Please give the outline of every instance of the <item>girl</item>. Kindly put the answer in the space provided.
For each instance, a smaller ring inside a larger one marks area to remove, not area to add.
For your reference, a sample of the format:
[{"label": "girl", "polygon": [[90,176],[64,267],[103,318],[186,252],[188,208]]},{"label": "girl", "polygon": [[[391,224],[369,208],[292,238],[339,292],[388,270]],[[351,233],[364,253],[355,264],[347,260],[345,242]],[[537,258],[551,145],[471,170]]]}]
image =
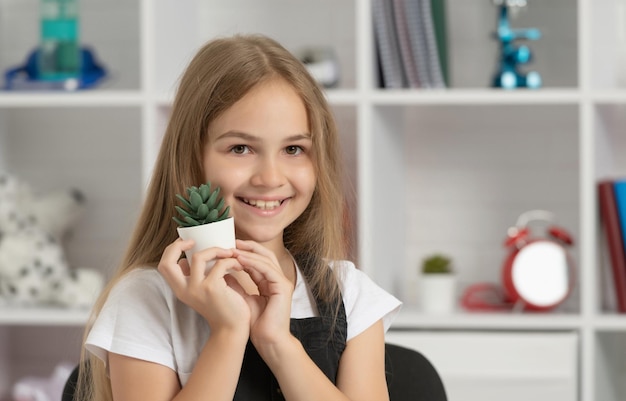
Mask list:
[{"label": "girl", "polygon": [[[388,400],[384,366],[384,332],[401,304],[345,260],[345,253],[340,162],[336,127],[323,94],[300,61],[272,39],[259,36],[238,36],[211,41],[199,51],[183,75],[143,209],[121,267],[97,304],[85,344],[90,369],[82,369],[79,400],[151,401],[170,400]],[[180,256],[194,244],[177,238],[174,216],[175,194],[206,181],[219,185],[236,223],[237,249],[210,248],[194,254],[190,262]],[[210,260],[217,261],[207,274],[204,267]]]}]

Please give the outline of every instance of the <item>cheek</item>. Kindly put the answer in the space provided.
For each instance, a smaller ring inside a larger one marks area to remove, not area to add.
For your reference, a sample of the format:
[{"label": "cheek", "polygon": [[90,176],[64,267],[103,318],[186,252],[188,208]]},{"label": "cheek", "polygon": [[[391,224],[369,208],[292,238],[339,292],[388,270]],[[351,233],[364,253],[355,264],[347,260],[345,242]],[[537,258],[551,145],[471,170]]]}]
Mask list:
[{"label": "cheek", "polygon": [[308,166],[303,166],[302,168],[294,169],[293,172],[293,176],[296,187],[298,188],[300,192],[309,194],[310,197],[314,191],[316,184],[316,180],[317,178],[314,169],[312,165]]},{"label": "cheek", "polygon": [[239,180],[237,176],[236,169],[233,169],[216,162],[214,158],[213,162],[205,161],[204,166],[205,170],[205,181],[210,182],[212,187],[216,185],[220,186],[222,196],[227,197],[233,194],[233,190]]},{"label": "cheek", "polygon": [[239,182],[235,174],[230,173],[225,169],[217,169],[212,171],[208,171],[205,175],[206,180],[210,182],[212,187],[219,186],[221,195],[227,200],[233,196],[234,190]]}]

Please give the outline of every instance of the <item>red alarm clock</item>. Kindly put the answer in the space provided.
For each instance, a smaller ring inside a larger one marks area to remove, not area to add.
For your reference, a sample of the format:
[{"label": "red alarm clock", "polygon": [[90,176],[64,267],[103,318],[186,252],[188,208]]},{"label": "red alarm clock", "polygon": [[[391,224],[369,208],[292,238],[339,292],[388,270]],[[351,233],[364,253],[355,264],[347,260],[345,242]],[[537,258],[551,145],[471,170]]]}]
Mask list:
[{"label": "red alarm clock", "polygon": [[[502,273],[502,280],[506,299],[514,305],[522,304],[525,309],[544,311],[554,308],[560,304],[569,296],[574,284],[574,264],[566,248],[573,244],[572,238],[565,229],[554,225],[554,217],[552,213],[542,210],[531,210],[520,215],[515,226],[510,228],[504,244],[510,251],[504,262]],[[536,234],[537,228],[542,229],[543,235]],[[531,224],[535,229],[535,233],[531,233]]]}]

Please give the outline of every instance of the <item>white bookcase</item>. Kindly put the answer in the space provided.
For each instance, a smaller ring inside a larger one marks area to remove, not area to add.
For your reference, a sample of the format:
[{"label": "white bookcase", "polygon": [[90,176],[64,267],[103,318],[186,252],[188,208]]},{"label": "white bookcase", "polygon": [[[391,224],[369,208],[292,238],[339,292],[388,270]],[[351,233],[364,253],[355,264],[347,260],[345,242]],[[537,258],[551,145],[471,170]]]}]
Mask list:
[{"label": "white bookcase", "polygon": [[[0,167],[19,175],[42,190],[74,186],[86,193],[89,209],[73,231],[67,254],[73,265],[99,268],[108,275],[120,257],[137,214],[165,125],[177,78],[196,48],[211,37],[238,32],[262,32],[275,37],[293,52],[310,45],[333,45],[341,67],[341,86],[327,92],[340,126],[349,173],[358,195],[354,205],[358,242],[358,265],[376,281],[406,302],[387,339],[418,348],[428,355],[443,374],[452,401],[495,400],[511,393],[531,395],[535,399],[618,401],[626,397],[626,319],[603,302],[607,268],[599,239],[595,185],[597,177],[626,175],[626,91],[620,84],[617,52],[626,28],[621,0],[531,0],[527,11],[514,20],[514,26],[541,28],[544,37],[529,44],[535,55],[534,68],[542,74],[546,88],[536,91],[505,92],[487,88],[497,59],[497,44],[491,37],[497,15],[491,1],[447,0],[451,88],[443,91],[378,90],[370,0],[271,0],[260,2],[249,0],[116,0],[105,2],[81,0],[82,43],[92,46],[111,75],[98,89],[74,93],[0,92]],[[453,316],[426,316],[416,306],[417,267],[423,255],[441,250],[453,255],[462,288],[475,282],[498,282],[506,230],[524,210],[548,208],[575,237],[576,291],[559,310],[542,314],[456,312]],[[76,361],[86,312],[0,308],[0,399],[5,398],[13,380],[26,375],[47,375],[60,360]],[[0,0],[0,71],[23,62],[38,40],[38,0]]]}]

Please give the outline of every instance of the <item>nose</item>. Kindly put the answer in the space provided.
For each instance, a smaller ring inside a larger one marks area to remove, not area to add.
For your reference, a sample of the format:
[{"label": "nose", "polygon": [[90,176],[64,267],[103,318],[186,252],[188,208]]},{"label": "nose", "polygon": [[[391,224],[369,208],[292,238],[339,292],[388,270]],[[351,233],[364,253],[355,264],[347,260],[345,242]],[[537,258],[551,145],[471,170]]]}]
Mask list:
[{"label": "nose", "polygon": [[283,167],[280,165],[279,161],[271,157],[265,157],[260,159],[255,172],[251,179],[251,183],[256,186],[261,186],[273,188],[282,186],[286,180]]}]

